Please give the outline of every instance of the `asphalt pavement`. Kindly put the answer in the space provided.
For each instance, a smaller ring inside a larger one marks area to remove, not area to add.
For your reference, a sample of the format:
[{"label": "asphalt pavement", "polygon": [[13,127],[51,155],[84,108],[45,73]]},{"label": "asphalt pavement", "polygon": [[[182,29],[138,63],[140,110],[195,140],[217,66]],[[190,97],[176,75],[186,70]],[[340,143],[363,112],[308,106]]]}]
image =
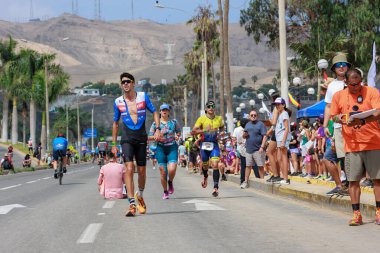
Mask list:
[{"label": "asphalt pavement", "polygon": [[365,225],[358,227],[349,227],[347,223],[350,217],[344,213],[322,209],[300,202],[258,192],[251,188],[243,190],[231,182],[222,182],[220,186],[220,195],[217,199],[211,196],[212,187],[211,176],[207,190],[201,187],[201,179],[199,175],[189,174],[182,168],[178,169],[177,175],[174,181],[175,191],[169,200],[162,200],[162,191],[159,179],[159,171],[148,168],[147,186],[144,195],[147,206],[147,214],[134,217],[124,217],[128,204],[127,200],[104,200],[97,191],[98,166],[91,164],[70,166],[61,186],[52,178],[53,170],[45,170],[0,176],[0,233],[1,237],[0,252],[169,252],[316,252],[322,250],[333,252],[343,252],[374,251],[378,249],[378,243],[380,226],[375,225],[372,220],[365,220]]},{"label": "asphalt pavement", "polygon": [[[22,168],[22,162],[24,158],[24,154],[23,156],[21,152],[14,151],[12,160],[15,168]],[[6,145],[0,145],[0,159],[4,157],[4,156],[7,152],[7,150],[8,150]]]}]

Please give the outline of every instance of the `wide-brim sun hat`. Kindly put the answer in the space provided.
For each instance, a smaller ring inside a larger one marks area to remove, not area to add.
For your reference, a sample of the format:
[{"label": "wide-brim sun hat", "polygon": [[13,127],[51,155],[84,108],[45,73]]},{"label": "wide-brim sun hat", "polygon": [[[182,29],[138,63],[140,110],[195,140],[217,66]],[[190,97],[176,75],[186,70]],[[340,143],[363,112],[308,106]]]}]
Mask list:
[{"label": "wide-brim sun hat", "polygon": [[341,62],[343,62],[347,64],[349,69],[351,66],[352,65],[348,62],[346,54],[342,53],[337,53],[337,55],[333,58],[332,63],[331,69],[334,73],[335,68],[335,64]]}]

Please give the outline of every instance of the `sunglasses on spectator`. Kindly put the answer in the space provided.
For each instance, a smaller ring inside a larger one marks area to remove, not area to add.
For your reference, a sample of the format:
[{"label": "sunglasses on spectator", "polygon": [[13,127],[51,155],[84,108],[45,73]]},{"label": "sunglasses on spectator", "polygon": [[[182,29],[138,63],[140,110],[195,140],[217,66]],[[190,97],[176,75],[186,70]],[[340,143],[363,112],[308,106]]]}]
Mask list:
[{"label": "sunglasses on spectator", "polygon": [[250,114],[251,117],[256,117],[258,115],[256,114]]},{"label": "sunglasses on spectator", "polygon": [[124,80],[120,83],[125,84],[129,84],[133,82],[132,80],[127,79],[125,80]]},{"label": "sunglasses on spectator", "polygon": [[215,107],[215,105],[207,105],[207,108],[212,109],[210,108],[214,109]]},{"label": "sunglasses on spectator", "polygon": [[357,83],[349,83],[346,85],[352,86],[350,87],[355,87],[361,85],[361,82]]},{"label": "sunglasses on spectator", "polygon": [[335,68],[347,67],[348,66],[347,63],[343,62],[339,62],[335,64]]}]

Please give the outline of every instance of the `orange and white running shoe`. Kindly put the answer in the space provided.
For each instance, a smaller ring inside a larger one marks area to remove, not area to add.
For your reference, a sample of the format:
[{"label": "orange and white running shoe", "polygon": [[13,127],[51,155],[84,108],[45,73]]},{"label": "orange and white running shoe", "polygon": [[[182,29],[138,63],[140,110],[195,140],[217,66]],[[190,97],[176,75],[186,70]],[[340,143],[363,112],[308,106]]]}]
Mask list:
[{"label": "orange and white running shoe", "polygon": [[354,210],[353,217],[349,222],[349,226],[358,226],[363,224],[362,217],[362,216],[359,210],[355,211]]},{"label": "orange and white running shoe", "polygon": [[376,208],[376,213],[375,224],[380,225],[380,208]]},{"label": "orange and white running shoe", "polygon": [[129,208],[129,209],[125,215],[125,216],[130,217],[132,217],[136,215],[136,205],[132,204],[131,204]]},{"label": "orange and white running shoe", "polygon": [[143,198],[138,196],[138,193],[137,190],[134,196],[137,202],[137,208],[140,214],[145,214],[146,212],[146,205]]}]

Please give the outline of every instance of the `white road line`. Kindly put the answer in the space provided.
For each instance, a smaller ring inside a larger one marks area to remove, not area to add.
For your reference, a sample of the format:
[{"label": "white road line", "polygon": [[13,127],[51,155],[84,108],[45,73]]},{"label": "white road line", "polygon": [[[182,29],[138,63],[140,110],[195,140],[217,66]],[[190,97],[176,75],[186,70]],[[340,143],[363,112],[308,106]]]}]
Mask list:
[{"label": "white road line", "polygon": [[44,180],[50,179],[52,177],[44,177],[46,178],[41,178]]},{"label": "white road line", "polygon": [[103,206],[102,208],[113,208],[113,207],[115,203],[115,201],[107,201]]},{"label": "white road line", "polygon": [[28,184],[34,183],[39,181],[40,179],[36,180],[25,182]]},{"label": "white road line", "polygon": [[88,226],[82,234],[78,240],[77,243],[92,243],[95,241],[97,233],[99,232],[103,225],[103,223],[95,223],[88,225]]},{"label": "white road line", "polygon": [[3,188],[0,188],[0,190],[5,190],[17,187],[21,186],[23,184],[18,184],[16,185],[15,185]]},{"label": "white road line", "polygon": [[101,216],[107,214],[105,213],[98,213],[98,216]]}]

